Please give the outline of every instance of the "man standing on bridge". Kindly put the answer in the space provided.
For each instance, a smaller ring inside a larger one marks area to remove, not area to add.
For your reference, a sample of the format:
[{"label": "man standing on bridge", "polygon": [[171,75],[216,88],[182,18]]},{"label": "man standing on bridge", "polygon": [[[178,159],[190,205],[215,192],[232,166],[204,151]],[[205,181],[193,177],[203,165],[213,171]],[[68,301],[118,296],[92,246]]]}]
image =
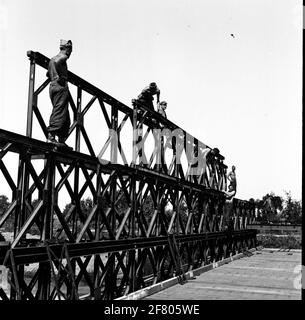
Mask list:
[{"label": "man standing on bridge", "polygon": [[225,192],[225,197],[227,200],[231,200],[235,195],[236,194],[236,190],[234,190],[232,185],[229,185],[228,189],[229,190]]},{"label": "man standing on bridge", "polygon": [[154,110],[153,100],[154,100],[153,96],[156,95],[157,97],[157,104],[159,104],[160,100],[160,90],[157,86],[155,82],[151,82],[149,86],[143,89],[141,93],[138,97],[138,102],[143,104],[148,107],[152,110]]},{"label": "man standing on bridge", "polygon": [[157,109],[158,113],[159,113],[165,118],[167,118],[166,112],[165,111],[167,107],[167,102],[165,101],[163,101],[159,103],[158,106],[158,111]]},{"label": "man standing on bridge", "polygon": [[[65,141],[67,139],[70,125],[70,118],[68,109],[69,91],[67,82],[68,76],[68,70],[66,61],[70,57],[72,50],[72,44],[71,40],[60,40],[60,52],[54,57],[50,60],[48,68],[47,77],[49,77],[51,81],[49,91],[50,98],[53,106],[52,114],[51,114],[49,122],[47,142],[52,143],[58,143],[62,144],[66,146]],[[58,141],[57,141],[55,136],[58,136]]]},{"label": "man standing on bridge", "polygon": [[236,192],[236,178],[235,167],[233,164],[232,169],[232,170],[228,175],[228,179],[230,183],[228,187],[229,189],[230,185],[235,192]]}]

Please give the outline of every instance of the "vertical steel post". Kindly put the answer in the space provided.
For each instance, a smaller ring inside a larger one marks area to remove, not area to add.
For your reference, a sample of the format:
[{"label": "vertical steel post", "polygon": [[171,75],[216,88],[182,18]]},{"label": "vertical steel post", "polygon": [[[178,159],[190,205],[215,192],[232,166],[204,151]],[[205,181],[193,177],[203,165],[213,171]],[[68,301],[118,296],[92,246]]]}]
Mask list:
[{"label": "vertical steel post", "polygon": [[48,240],[50,239],[52,235],[51,224],[53,216],[54,196],[55,169],[55,164],[53,156],[50,154],[45,162],[46,169],[43,194],[44,209],[45,207],[43,223],[42,239],[43,241]]},{"label": "vertical steel post", "polygon": [[[52,235],[52,226],[54,201],[55,167],[55,163],[54,158],[50,153],[47,159],[44,164],[46,169],[45,171],[44,184],[43,196],[44,208],[43,223],[42,230],[42,241],[47,241],[51,239]],[[38,290],[37,294],[38,300],[47,300],[50,294],[51,272],[51,267],[49,262],[43,262],[39,264]]]},{"label": "vertical steel post", "polygon": [[[72,219],[72,233],[76,240],[77,236],[78,230],[78,221],[79,217],[81,214],[81,201],[79,193],[80,175],[79,176],[80,168],[79,162],[77,162],[74,169],[74,186],[72,203],[76,205]],[[76,265],[76,260],[71,258],[70,265],[75,275]],[[68,285],[67,290],[67,294],[71,296],[72,292],[72,287]],[[80,149],[79,148],[79,144],[80,140],[76,137],[76,148]],[[77,136],[80,138],[80,135]]]},{"label": "vertical steel post", "polygon": [[163,151],[164,153],[163,146],[163,136],[161,130],[161,129],[156,128],[158,129],[155,129],[155,139],[156,157],[156,170],[158,171],[162,171],[162,167]]},{"label": "vertical steel post", "polygon": [[[22,227],[26,220],[27,216],[26,212],[27,210],[26,203],[26,199],[25,195],[29,188],[29,173],[26,167],[25,162],[26,160],[21,153],[19,156],[18,181],[18,192],[17,190],[18,204],[15,213],[16,217],[15,218],[16,223],[15,226],[15,235]],[[34,94],[35,78],[35,61],[31,57],[30,62],[29,87],[28,94],[28,104],[27,117],[26,136],[31,137],[32,135],[33,111]],[[17,271],[22,279],[24,275],[24,266],[17,266]]]},{"label": "vertical steel post", "polygon": [[[111,253],[109,256],[109,268],[105,279],[105,283],[106,299],[110,300],[114,299],[114,295],[115,289],[117,285],[116,283],[115,268],[115,254]],[[118,111],[117,107],[113,106],[112,105],[111,126],[111,130],[110,135],[112,135],[111,143],[110,158],[111,163],[117,164],[117,140],[116,138],[118,126]],[[112,231],[115,236],[116,232],[116,213],[115,208],[116,194],[117,174],[111,178],[113,179],[110,186],[111,210],[110,215],[110,219],[109,223],[111,227]]]},{"label": "vertical steel post", "polygon": [[32,132],[33,114],[33,107],[34,97],[35,77],[35,66],[36,66],[35,62],[33,58],[30,58],[30,68],[29,81],[28,100],[27,120],[26,135],[26,136],[31,137],[32,137]]},{"label": "vertical steel post", "polygon": [[118,150],[118,135],[117,131],[118,127],[118,111],[117,107],[113,106],[112,107],[111,126],[111,130],[110,134],[111,138],[111,152],[110,150],[111,156],[110,154],[111,159],[111,163],[116,164],[117,164]]},{"label": "vertical steel post", "polygon": [[[192,161],[191,168],[192,168],[191,172],[191,176],[186,178],[188,180],[192,182],[194,182],[196,181],[199,174],[200,169],[199,168],[200,163],[198,160],[198,156],[199,144],[198,139],[194,138],[194,149],[193,153],[194,157],[193,159],[196,159],[196,162]],[[198,174],[195,174],[196,173]]]},{"label": "vertical steel post", "polygon": [[[131,187],[130,191],[131,197],[131,223],[129,224],[131,229],[131,237],[134,238],[136,237],[136,214],[138,209],[137,200],[136,183],[137,183],[135,178],[131,176]],[[136,264],[135,266],[136,258],[136,249],[129,251],[129,261],[130,265],[129,278],[129,292],[134,292],[136,289]]]},{"label": "vertical steel post", "polygon": [[[95,230],[95,241],[99,241],[100,239],[100,227],[101,221],[102,199],[101,194],[102,182],[102,178],[101,165],[99,164],[97,165],[96,182],[96,202],[98,207],[96,215]],[[101,295],[101,289],[99,286],[100,269],[99,264],[100,255],[95,253],[94,258],[94,276],[93,280],[94,286],[94,292],[90,291],[91,295],[95,295],[94,296],[95,299],[99,299]]]},{"label": "vertical steel post", "polygon": [[[177,178],[179,178],[179,172],[180,158],[178,162],[178,160],[177,156],[180,155],[180,142],[181,144],[180,137],[173,136],[172,140],[174,161],[174,176]],[[174,225],[174,232],[175,234],[179,234],[179,221],[180,217],[179,200],[179,190],[176,185],[174,192],[175,196],[175,202],[176,218],[176,222]],[[177,148],[179,151],[179,152],[177,152]],[[184,138],[185,140],[185,135]]]},{"label": "vertical steel post", "polygon": [[136,165],[137,158],[138,154],[137,146],[138,138],[137,119],[137,116],[138,110],[137,106],[134,106],[133,113],[133,133],[132,150],[132,164],[135,165]]},{"label": "vertical steel post", "polygon": [[159,180],[157,179],[156,178],[155,184],[157,193],[156,195],[156,199],[157,207],[156,205],[157,215],[155,223],[156,229],[155,227],[156,233],[155,235],[157,236],[161,235],[161,221],[160,217],[161,213],[161,204],[162,206],[161,199],[162,197],[159,184]]},{"label": "vertical steel post", "polygon": [[[29,186],[29,173],[26,167],[25,163],[26,159],[22,159],[23,157],[21,153],[19,156],[19,169],[18,178],[19,184],[18,188],[19,192],[19,204],[16,210],[17,219],[17,230],[20,230],[26,219],[26,212],[25,195],[28,190]],[[28,99],[27,122],[26,132],[26,136],[32,137],[33,108],[34,98],[35,74],[36,63],[33,58],[30,58],[30,67],[29,82]]]},{"label": "vertical steel post", "polygon": [[[77,223],[78,211],[81,210],[79,195],[79,164],[77,163],[74,170],[74,199],[72,199],[72,202],[74,202],[76,206],[76,209],[72,220],[73,222],[73,229],[72,231],[76,237],[77,233]],[[81,115],[82,93],[82,89],[79,87],[77,87],[77,110],[76,119],[77,123],[76,127],[75,146],[75,150],[76,152],[80,152],[80,142],[81,134],[80,127],[81,125],[80,120]]]},{"label": "vertical steel post", "polygon": [[82,95],[82,89],[79,87],[77,87],[77,119],[76,132],[75,147],[75,151],[80,152],[80,141],[81,135],[80,126],[82,125],[81,120],[81,113]]},{"label": "vertical steel post", "polygon": [[[110,134],[112,134],[110,155],[111,163],[116,164],[117,164],[118,148],[117,138],[118,120],[118,109],[114,106],[112,106],[111,127],[112,132]],[[114,201],[110,204],[112,205],[111,216],[111,220],[110,225],[112,226],[112,230],[115,235],[116,231],[116,224],[115,209],[114,204],[116,197],[116,177],[114,177],[110,187],[111,191],[111,199]]]},{"label": "vertical steel post", "polygon": [[[81,209],[81,200],[79,196],[79,168],[79,163],[77,163],[74,170],[74,199],[72,199],[72,204],[73,202],[76,206],[72,220],[72,232],[76,238],[77,236],[77,228],[79,212]],[[82,103],[82,90],[80,86],[78,86],[77,89],[77,106],[76,121],[77,121],[75,137],[75,150],[76,152],[80,152],[81,129],[82,124],[83,126],[81,113]],[[76,262],[73,258],[71,261],[71,266],[75,273],[76,267]],[[71,288],[67,289],[68,294],[71,294]]]}]

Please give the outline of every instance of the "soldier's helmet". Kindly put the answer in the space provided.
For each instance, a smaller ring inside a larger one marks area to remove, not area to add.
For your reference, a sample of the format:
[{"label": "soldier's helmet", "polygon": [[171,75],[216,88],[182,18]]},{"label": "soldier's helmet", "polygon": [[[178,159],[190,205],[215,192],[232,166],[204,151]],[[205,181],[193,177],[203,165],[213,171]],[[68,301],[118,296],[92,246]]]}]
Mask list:
[{"label": "soldier's helmet", "polygon": [[160,101],[160,106],[162,106],[164,108],[168,107],[167,106],[167,102],[166,101],[162,101],[161,103]]},{"label": "soldier's helmet", "polygon": [[70,40],[65,40],[61,39],[60,42],[60,49],[65,48],[71,48],[72,50],[72,41]]}]

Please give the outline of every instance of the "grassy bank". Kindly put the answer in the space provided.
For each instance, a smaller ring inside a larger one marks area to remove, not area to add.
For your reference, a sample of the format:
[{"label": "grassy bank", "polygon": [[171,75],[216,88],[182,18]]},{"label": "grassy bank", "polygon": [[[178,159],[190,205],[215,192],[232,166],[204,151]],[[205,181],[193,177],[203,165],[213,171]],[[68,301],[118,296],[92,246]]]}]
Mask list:
[{"label": "grassy bank", "polygon": [[258,234],[257,237],[258,243],[264,247],[268,248],[272,248],[293,249],[302,249],[302,245],[301,238],[300,236],[290,235],[283,235],[263,234]]}]

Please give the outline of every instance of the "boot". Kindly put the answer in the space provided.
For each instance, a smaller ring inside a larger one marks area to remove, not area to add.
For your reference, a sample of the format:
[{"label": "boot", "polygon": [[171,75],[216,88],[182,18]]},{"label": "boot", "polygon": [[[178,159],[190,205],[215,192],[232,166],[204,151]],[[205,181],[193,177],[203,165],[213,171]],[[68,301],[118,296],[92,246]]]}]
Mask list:
[{"label": "boot", "polygon": [[72,149],[72,148],[68,146],[65,142],[66,139],[59,137],[58,142],[62,145],[67,148]]},{"label": "boot", "polygon": [[58,143],[58,141],[56,139],[54,134],[50,132],[49,131],[47,139],[47,143]]}]

